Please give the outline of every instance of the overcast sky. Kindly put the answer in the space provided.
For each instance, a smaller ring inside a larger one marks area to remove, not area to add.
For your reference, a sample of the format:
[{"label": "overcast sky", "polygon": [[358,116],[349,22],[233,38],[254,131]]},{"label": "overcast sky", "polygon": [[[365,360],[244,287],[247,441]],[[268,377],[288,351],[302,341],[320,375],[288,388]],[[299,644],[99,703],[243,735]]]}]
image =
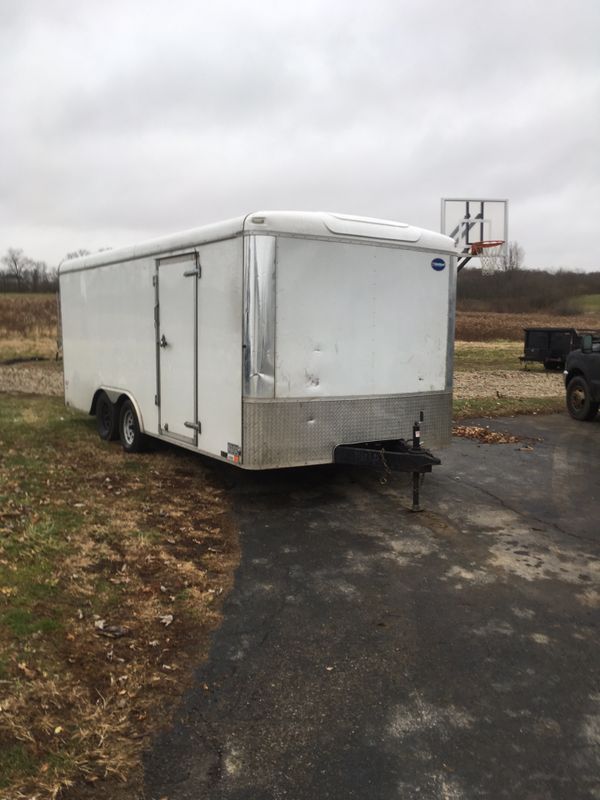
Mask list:
[{"label": "overcast sky", "polygon": [[526,267],[600,268],[597,242],[600,231],[600,0],[417,0],[230,2],[127,0],[0,0],[0,254],[12,245],[54,266],[69,250],[121,245],[261,209],[327,210],[395,219],[438,230],[442,196],[500,197],[510,200],[510,237],[524,247]]}]

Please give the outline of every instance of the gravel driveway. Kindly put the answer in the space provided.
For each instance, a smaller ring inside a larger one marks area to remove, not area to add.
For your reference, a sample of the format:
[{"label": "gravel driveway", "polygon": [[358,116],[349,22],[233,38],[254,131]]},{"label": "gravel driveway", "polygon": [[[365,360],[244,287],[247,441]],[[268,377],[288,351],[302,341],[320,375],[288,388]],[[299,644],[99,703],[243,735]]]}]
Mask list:
[{"label": "gravel driveway", "polygon": [[478,397],[492,397],[496,396],[522,398],[534,398],[562,396],[564,392],[563,372],[535,373],[524,371],[517,371],[454,372],[454,395],[456,399],[466,399]]},{"label": "gravel driveway", "polygon": [[42,362],[40,363],[24,363],[7,366],[0,366],[0,392],[16,392],[57,396],[63,396],[63,375],[61,362]]}]

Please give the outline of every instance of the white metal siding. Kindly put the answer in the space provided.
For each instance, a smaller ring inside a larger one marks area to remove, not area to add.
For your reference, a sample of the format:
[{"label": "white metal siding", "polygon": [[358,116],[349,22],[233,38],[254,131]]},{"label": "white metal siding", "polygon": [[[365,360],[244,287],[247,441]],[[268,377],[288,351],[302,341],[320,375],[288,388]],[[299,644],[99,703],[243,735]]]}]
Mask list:
[{"label": "white metal siding", "polygon": [[65,398],[68,404],[85,412],[89,411],[94,393],[98,387],[103,386],[131,392],[140,408],[145,429],[152,433],[157,433],[157,418],[154,400],[156,389],[156,363],[154,317],[154,289],[152,281],[156,262],[149,258],[123,265],[117,264],[96,269],[62,274],[60,279],[65,383]]},{"label": "white metal siding", "polygon": [[205,452],[218,455],[227,450],[228,443],[241,446],[242,344],[242,288],[243,272],[242,239],[237,239],[206,245],[199,248],[199,252],[202,275],[198,285],[198,412],[201,430],[197,445]]},{"label": "white metal siding", "polygon": [[[89,411],[94,392],[102,386],[131,393],[140,408],[146,433],[158,435],[158,409],[154,402],[157,389],[154,315],[155,291],[153,284],[157,259],[149,258],[63,274],[60,280],[63,331],[66,403],[85,412]],[[198,449],[219,457],[229,443],[241,445],[241,368],[242,282],[243,270],[241,238],[201,246],[198,250],[202,276],[198,283],[198,414],[202,428],[198,440]],[[170,376],[172,390],[176,392],[193,380],[193,328],[190,324],[184,360],[190,367],[181,374]],[[191,299],[194,279],[181,277],[181,282]],[[165,329],[167,341],[172,333]],[[173,432],[184,432],[174,427]]]},{"label": "white metal siding", "polygon": [[446,387],[448,319],[449,267],[439,272],[430,267],[435,253],[384,246],[364,245],[279,237],[277,245],[276,289],[275,397],[279,399],[354,396],[376,396],[414,392],[443,391]]}]

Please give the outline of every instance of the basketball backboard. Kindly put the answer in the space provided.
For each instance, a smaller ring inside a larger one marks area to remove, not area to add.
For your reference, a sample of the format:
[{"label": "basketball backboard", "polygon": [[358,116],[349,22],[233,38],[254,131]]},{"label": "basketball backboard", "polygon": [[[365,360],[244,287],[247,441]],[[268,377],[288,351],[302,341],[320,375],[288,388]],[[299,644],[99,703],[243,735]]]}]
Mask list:
[{"label": "basketball backboard", "polygon": [[493,240],[502,241],[501,255],[506,255],[508,240],[508,200],[468,198],[441,198],[441,232],[453,238],[459,251],[469,257],[473,255],[472,245],[480,242]]}]

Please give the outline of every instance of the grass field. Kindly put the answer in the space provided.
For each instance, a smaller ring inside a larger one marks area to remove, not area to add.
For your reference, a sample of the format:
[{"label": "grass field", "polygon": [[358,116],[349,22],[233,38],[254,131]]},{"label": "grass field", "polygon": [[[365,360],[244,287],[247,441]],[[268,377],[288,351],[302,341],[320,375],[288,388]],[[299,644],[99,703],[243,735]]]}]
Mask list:
[{"label": "grass field", "polygon": [[0,293],[0,361],[18,358],[55,358],[57,351],[57,298],[55,294],[32,294]]},{"label": "grass field", "polygon": [[118,444],[99,441],[90,418],[67,411],[60,400],[43,397],[0,395],[0,704],[3,724],[0,730],[0,796],[5,800],[24,797],[51,798],[61,789],[60,798],[94,797],[139,798],[140,756],[146,735],[161,722],[192,671],[207,651],[209,633],[219,623],[221,599],[230,587],[237,560],[237,539],[229,528],[223,495],[196,456],[164,449],[149,455],[126,456]]},{"label": "grass field", "polygon": [[600,294],[589,294],[587,295],[583,295],[577,296],[570,301],[573,307],[585,313],[593,313],[600,316]]},{"label": "grass field", "polygon": [[0,334],[13,337],[30,338],[45,337],[56,338],[58,309],[57,302],[57,295],[53,293],[21,293],[0,293]]},{"label": "grass field", "polygon": [[[519,360],[519,356],[523,354],[523,344],[507,340],[498,340],[489,342],[471,342],[457,341],[455,345],[454,367],[458,371],[518,370],[524,368]],[[532,365],[532,369],[544,370],[542,365]]]}]

